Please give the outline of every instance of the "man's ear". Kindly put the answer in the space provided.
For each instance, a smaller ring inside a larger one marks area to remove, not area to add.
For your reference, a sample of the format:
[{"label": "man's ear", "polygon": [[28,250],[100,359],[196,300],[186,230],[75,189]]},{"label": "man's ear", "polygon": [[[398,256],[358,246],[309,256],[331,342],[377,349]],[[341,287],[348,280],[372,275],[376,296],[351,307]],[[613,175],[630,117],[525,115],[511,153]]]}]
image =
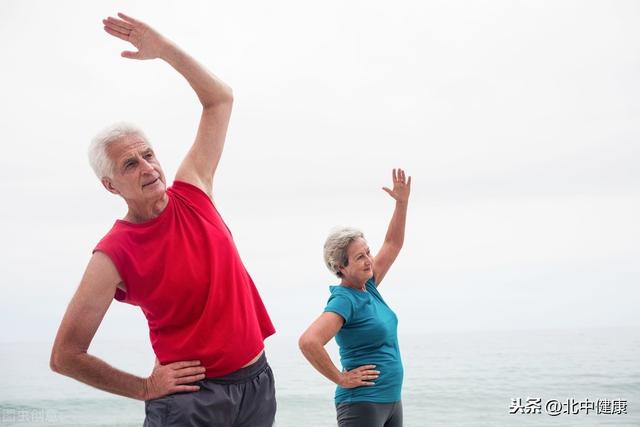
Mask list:
[{"label": "man's ear", "polygon": [[101,180],[102,185],[110,192],[113,194],[119,195],[120,194],[118,190],[114,187],[112,182],[110,178],[104,176]]}]

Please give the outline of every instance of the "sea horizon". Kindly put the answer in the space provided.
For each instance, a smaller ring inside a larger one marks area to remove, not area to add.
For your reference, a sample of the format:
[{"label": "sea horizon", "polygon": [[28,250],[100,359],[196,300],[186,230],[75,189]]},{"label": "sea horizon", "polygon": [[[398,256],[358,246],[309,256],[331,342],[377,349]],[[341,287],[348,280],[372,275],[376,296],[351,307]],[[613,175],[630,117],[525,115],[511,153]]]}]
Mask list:
[{"label": "sea horizon", "polygon": [[[640,328],[552,329],[499,331],[470,331],[400,334],[400,343],[405,372],[403,400],[405,426],[574,426],[636,426],[640,424]],[[0,425],[31,426],[140,426],[144,419],[144,402],[111,395],[50,371],[48,365],[49,342],[13,342],[2,344],[0,356],[8,374],[0,388]],[[299,425],[303,419],[305,427],[335,426],[334,386],[311,367],[297,349],[297,336],[285,334],[266,339],[266,355],[275,375],[278,406],[275,426],[282,427]],[[148,375],[153,365],[153,354],[146,342],[105,340],[93,343],[90,352],[108,361],[116,367],[141,376]],[[557,401],[556,406],[565,404],[567,413],[553,414],[549,401]],[[333,340],[327,347],[335,363],[340,364]],[[602,409],[613,405],[619,413],[603,413]]]}]

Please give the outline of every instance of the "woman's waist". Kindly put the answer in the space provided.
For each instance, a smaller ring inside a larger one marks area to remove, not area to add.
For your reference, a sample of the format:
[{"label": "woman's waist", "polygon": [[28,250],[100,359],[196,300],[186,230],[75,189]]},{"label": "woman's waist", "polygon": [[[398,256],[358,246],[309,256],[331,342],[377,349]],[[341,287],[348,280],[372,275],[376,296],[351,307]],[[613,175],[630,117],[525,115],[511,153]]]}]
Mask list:
[{"label": "woman's waist", "polygon": [[384,366],[390,369],[402,369],[402,363],[400,353],[393,350],[380,350],[382,351],[368,352],[360,352],[356,351],[352,352],[341,352],[341,363],[344,369],[350,370],[363,365],[371,365]]}]

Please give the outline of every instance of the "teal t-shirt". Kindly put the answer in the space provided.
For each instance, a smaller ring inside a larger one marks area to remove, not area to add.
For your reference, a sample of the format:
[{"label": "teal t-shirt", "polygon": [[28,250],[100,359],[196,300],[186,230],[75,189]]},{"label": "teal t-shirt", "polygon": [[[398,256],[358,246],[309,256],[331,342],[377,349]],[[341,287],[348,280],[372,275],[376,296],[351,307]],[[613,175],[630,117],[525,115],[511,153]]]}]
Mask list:
[{"label": "teal t-shirt", "polygon": [[342,286],[330,286],[331,295],[324,312],[333,312],[343,317],[344,323],[335,338],[338,345],[343,369],[348,370],[372,363],[380,373],[373,386],[364,386],[348,389],[338,386],[335,395],[336,403],[364,402],[387,403],[400,401],[403,376],[403,370],[397,336],[397,317],[384,301],[377,289],[373,277],[366,282],[366,292]]}]

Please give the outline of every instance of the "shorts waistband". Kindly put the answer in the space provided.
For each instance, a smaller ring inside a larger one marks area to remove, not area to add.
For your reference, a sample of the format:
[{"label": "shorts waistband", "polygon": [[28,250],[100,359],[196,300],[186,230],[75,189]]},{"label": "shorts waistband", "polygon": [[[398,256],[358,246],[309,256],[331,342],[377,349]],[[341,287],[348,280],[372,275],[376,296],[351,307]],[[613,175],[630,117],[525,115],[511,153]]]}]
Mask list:
[{"label": "shorts waistband", "polygon": [[210,382],[220,384],[232,384],[243,383],[257,376],[269,368],[266,356],[266,352],[263,352],[256,362],[250,365],[233,372],[225,376],[206,378],[201,382]]}]

